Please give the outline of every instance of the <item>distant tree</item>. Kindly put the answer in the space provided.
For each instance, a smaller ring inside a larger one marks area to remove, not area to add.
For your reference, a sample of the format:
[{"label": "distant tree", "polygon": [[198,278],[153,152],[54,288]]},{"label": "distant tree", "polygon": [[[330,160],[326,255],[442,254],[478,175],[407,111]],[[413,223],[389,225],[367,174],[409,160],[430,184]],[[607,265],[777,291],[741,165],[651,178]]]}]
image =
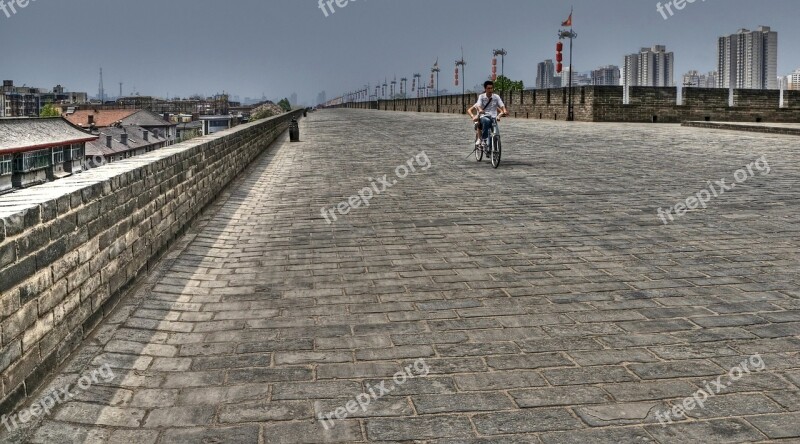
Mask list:
[{"label": "distant tree", "polygon": [[494,90],[499,92],[520,91],[524,89],[524,85],[522,80],[518,81],[514,81],[506,77],[502,76],[498,76],[494,83]]},{"label": "distant tree", "polygon": [[280,101],[279,101],[278,105],[286,112],[291,111],[292,107],[291,104],[287,98],[285,98]]},{"label": "distant tree", "polygon": [[51,103],[47,103],[42,109],[40,113],[39,117],[59,117],[61,114],[59,110]]}]

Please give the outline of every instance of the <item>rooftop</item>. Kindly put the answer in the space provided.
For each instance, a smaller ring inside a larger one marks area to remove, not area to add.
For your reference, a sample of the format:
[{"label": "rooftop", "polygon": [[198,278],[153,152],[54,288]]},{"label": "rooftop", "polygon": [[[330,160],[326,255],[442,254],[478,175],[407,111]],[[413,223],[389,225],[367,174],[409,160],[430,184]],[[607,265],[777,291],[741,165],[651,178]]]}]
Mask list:
[{"label": "rooftop", "polygon": [[93,121],[96,127],[100,128],[109,127],[117,122],[121,122],[125,125],[154,126],[165,126],[174,125],[173,123],[165,121],[160,115],[147,110],[116,109],[108,110],[79,110],[64,117],[74,125],[89,128],[89,116],[93,116]]},{"label": "rooftop", "polygon": [[96,127],[107,127],[130,116],[139,110],[133,110],[119,109],[117,110],[79,110],[64,116],[68,121],[75,125],[83,127],[89,127],[89,116],[93,116],[93,121]]},{"label": "rooftop", "polygon": [[75,143],[88,142],[98,137],[78,129],[62,118],[22,118],[0,119],[0,152],[5,153],[60,146]]},{"label": "rooftop", "polygon": [[[98,139],[86,144],[86,155],[91,156],[100,155],[107,156],[147,147],[165,142],[167,139],[136,125],[132,125],[121,127],[112,127],[104,128],[100,133]],[[122,144],[122,135],[127,133],[127,144]],[[144,140],[144,132],[148,132],[148,141]],[[112,138],[110,148],[108,145],[108,135]]]}]

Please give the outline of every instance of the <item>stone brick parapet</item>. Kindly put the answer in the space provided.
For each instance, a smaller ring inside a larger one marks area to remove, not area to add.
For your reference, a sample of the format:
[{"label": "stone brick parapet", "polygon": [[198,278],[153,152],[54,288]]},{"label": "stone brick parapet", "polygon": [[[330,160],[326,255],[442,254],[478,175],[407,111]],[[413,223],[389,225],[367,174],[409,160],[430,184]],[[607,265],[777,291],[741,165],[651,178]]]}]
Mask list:
[{"label": "stone brick parapet", "polygon": [[[622,86],[580,86],[572,88],[574,120],[593,122],[634,122],[679,123],[690,120],[698,121],[763,122],[800,123],[800,91],[784,91],[784,107],[780,108],[780,92],[763,90],[734,90],[733,95],[726,89],[686,88],[682,89],[682,100],[679,105],[677,87],[629,87],[629,103],[624,103],[624,91]],[[500,93],[508,107],[511,117],[553,120],[567,120],[569,87]],[[336,107],[413,112],[437,112],[437,97],[387,100],[343,104]],[[469,93],[464,95],[458,94],[439,97],[438,113],[463,113],[464,106],[469,107],[477,101],[477,94]]]},{"label": "stone brick parapet", "polygon": [[139,275],[148,271],[176,238],[183,233],[195,217],[254,159],[288,128],[290,120],[302,116],[302,110],[248,124],[111,164],[54,182],[0,197],[0,412],[7,412],[30,396],[115,306],[117,302]]}]

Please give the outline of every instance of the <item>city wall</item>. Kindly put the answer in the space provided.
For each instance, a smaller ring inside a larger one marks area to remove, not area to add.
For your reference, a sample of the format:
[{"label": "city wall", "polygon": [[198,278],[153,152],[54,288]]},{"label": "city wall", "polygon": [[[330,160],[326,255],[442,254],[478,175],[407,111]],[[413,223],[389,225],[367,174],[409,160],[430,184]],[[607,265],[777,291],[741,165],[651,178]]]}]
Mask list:
[{"label": "city wall", "polygon": [[113,309],[120,298],[139,276],[151,269],[158,259],[201,211],[259,154],[286,130],[291,119],[302,115],[303,110],[243,125],[212,135],[198,138],[5,196],[0,201],[0,388],[0,413],[7,413],[26,400]]},{"label": "city wall", "polygon": [[[624,91],[622,86],[584,86],[572,88],[574,120],[592,122],[639,122],[678,123],[689,120],[751,122],[800,122],[800,91],[784,91],[784,107],[780,108],[780,91],[733,90],[733,106],[730,106],[730,91],[725,89],[687,88],[682,89],[682,101],[678,105],[678,90],[673,87],[629,87],[629,104],[624,104]],[[508,106],[511,117],[534,119],[567,120],[569,88],[518,91],[501,95]],[[386,100],[343,104],[335,107],[371,109],[412,112],[437,112],[437,97],[421,98]],[[439,96],[438,110],[442,113],[462,113],[465,103],[467,108],[477,101],[477,94]]]}]

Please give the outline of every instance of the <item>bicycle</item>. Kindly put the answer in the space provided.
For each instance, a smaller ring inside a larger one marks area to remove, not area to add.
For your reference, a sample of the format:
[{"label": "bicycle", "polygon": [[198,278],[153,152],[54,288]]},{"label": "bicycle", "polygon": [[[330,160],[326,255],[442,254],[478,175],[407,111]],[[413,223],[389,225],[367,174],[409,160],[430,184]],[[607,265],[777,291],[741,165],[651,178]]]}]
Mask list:
[{"label": "bicycle", "polygon": [[[492,128],[490,130],[489,144],[486,148],[485,153],[490,160],[492,165],[495,169],[499,166],[501,157],[502,146],[500,132],[498,123],[500,115],[497,118],[491,117]],[[474,153],[477,161],[481,162],[484,154],[484,150],[482,146],[474,145]],[[480,113],[479,118],[486,114],[484,113]],[[481,135],[476,136],[476,143],[479,136]]]}]

